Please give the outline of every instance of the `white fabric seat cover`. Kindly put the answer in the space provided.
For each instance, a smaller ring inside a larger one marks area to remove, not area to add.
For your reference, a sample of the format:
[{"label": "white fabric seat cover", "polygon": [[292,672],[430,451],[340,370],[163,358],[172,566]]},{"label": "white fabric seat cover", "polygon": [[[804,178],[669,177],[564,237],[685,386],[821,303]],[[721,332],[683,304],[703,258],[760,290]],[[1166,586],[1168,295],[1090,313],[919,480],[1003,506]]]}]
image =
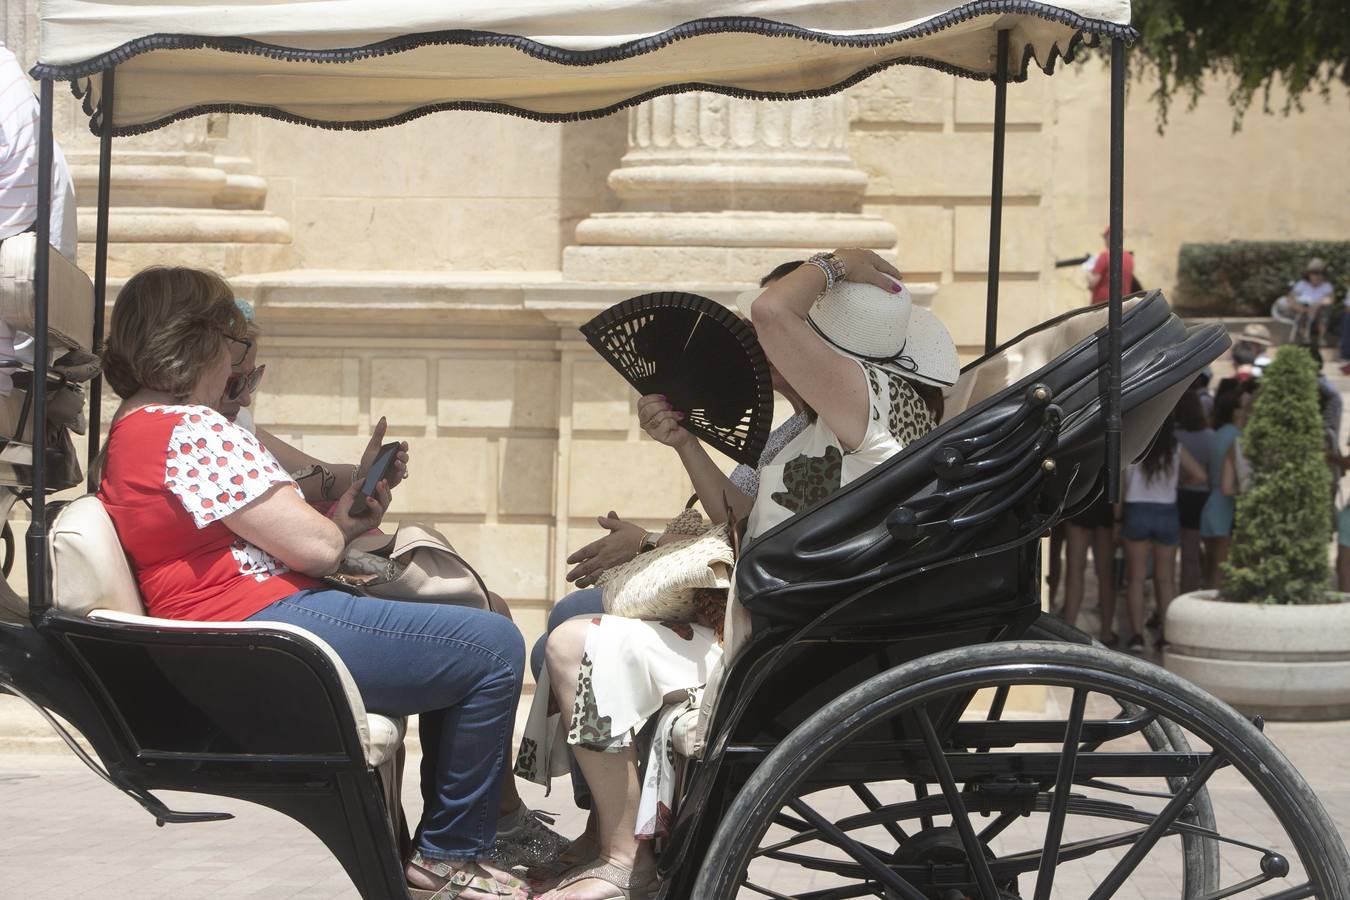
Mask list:
[{"label": "white fabric seat cover", "polygon": [[[91,279],[71,261],[52,248],[49,254],[48,269],[49,280],[48,335],[55,343],[68,348],[90,349],[92,344],[93,320],[93,287]],[[0,241],[0,319],[13,328],[32,334],[34,326],[34,282],[36,263],[36,235],[32,232],[25,232]]]},{"label": "white fabric seat cover", "polygon": [[288,624],[256,621],[242,622],[198,622],[146,617],[140,593],[109,514],[95,495],[84,495],[63,508],[52,523],[50,530],[53,606],[68,614],[105,622],[114,622],[185,631],[220,631],[261,630],[286,632],[305,638],[329,658],[337,672],[353,714],[367,763],[376,768],[392,763],[406,731],[406,720],[366,712],[359,690],[344,663],[330,646],[309,631]]}]

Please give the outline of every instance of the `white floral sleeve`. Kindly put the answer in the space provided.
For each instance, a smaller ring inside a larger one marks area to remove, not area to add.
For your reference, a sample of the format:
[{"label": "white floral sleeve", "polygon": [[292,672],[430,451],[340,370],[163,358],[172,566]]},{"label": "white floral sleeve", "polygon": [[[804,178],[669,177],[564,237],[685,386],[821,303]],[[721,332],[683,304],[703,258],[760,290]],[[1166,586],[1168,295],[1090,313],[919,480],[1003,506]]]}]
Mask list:
[{"label": "white floral sleeve", "polygon": [[208,408],[194,407],[165,407],[158,410],[182,415],[172,432],[166,460],[165,485],[192,517],[197,527],[202,528],[241,509],[265,493],[276,483],[294,483],[275,458],[254,436]]}]

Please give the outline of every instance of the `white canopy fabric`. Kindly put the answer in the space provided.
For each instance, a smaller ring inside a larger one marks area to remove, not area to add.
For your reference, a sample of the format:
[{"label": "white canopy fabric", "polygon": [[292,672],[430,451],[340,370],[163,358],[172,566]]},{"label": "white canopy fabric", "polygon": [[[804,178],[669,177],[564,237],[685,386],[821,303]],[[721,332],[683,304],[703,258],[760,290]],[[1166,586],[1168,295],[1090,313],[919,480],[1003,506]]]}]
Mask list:
[{"label": "white canopy fabric", "polygon": [[937,0],[372,0],[181,0],[172,4],[135,0],[41,0],[40,57],[35,76],[73,80],[96,129],[101,79],[89,76],[116,66],[114,133],[146,131],[180,118],[212,111],[253,112],[307,124],[339,128],[378,127],[442,109],[483,109],[548,120],[567,120],[604,115],[663,92],[709,89],[735,95],[769,97],[811,96],[840,89],[881,68],[898,63],[925,65],[981,79],[994,76],[998,30],[1010,30],[1010,73],[1019,81],[1033,62],[1048,72],[1084,38],[1129,37],[1129,0],[1073,0],[1057,5],[1026,0],[981,0],[955,5]]}]

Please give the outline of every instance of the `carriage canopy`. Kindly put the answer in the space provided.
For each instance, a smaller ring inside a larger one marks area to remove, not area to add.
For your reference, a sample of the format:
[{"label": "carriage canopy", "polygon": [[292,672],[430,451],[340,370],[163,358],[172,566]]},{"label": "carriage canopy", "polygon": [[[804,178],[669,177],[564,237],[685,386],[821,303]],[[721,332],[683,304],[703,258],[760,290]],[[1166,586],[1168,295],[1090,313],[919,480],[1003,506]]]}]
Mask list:
[{"label": "carriage canopy", "polygon": [[983,79],[996,74],[997,32],[1010,31],[1010,72],[1018,79],[1034,64],[1048,72],[1086,38],[1129,37],[1129,0],[1075,0],[1057,5],[1024,0],[981,0],[955,5],[937,0],[568,0],[525,0],[492,4],[471,0],[201,0],[160,3],[133,0],[42,0],[39,77],[73,80],[96,121],[101,80],[89,76],[117,67],[114,133],[132,133],[209,111],[247,111],[314,125],[347,128],[394,124],[444,108],[487,109],[549,121],[602,115],[656,94],[681,90],[714,90],[747,96],[792,97],[835,91],[897,62],[924,65]]}]

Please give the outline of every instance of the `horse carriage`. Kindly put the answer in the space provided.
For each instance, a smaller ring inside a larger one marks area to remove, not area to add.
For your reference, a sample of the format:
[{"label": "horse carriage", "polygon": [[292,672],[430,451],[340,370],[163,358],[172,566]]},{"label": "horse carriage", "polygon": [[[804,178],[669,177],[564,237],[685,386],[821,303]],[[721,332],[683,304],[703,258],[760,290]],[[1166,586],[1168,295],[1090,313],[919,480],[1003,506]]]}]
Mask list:
[{"label": "horse carriage", "polygon": [[[1109,304],[1058,316],[1003,344],[996,337],[1006,86],[1088,44],[1110,43],[1112,261],[1120,260],[1125,44],[1133,37],[1125,0],[981,0],[951,7],[914,0],[736,4],[725,2],[503,4],[356,2],[325,18],[303,4],[157,4],[47,0],[42,21],[40,203],[29,281],[2,308],[36,337],[33,361],[20,367],[27,421],[8,443],[28,454],[12,466],[14,494],[32,500],[26,604],[10,591],[0,605],[0,687],[71,724],[97,752],[85,761],[164,824],[214,821],[227,815],[170,810],[152,792],[172,789],[248,800],[288,814],[324,841],[364,897],[405,897],[398,788],[404,722],[367,713],[342,661],[311,634],[273,624],[164,621],[146,617],[115,532],[95,497],[48,505],[46,493],[73,485],[68,393],[77,391],[52,347],[98,348],[104,319],[111,140],[206,111],[252,112],[323,128],[393,125],[439,109],[480,109],[557,122],[604,115],[662,93],[697,89],[768,100],[828,94],[893,64],[919,64],[996,82],[986,354],[964,367],[940,427],[879,468],[745,546],[735,571],[735,592],[754,620],[753,632],[675,743],[684,760],[680,803],[660,853],[663,897],[998,898],[1066,896],[1064,871],[1092,885],[1091,896],[1350,898],[1350,856],[1315,794],[1253,721],[1157,666],[1104,648],[1041,613],[1039,538],[1059,519],[1118,487],[1121,462],[1138,458],[1188,383],[1229,346],[1219,326],[1185,326],[1156,291],[1123,299],[1117,263]],[[95,276],[91,282],[48,248],[53,84],[70,80],[102,141]],[[1220,822],[1209,797],[1211,788],[1247,791],[1251,815]],[[97,377],[88,419],[91,459],[100,437]],[[58,327],[72,315],[90,319],[87,333]]]}]

